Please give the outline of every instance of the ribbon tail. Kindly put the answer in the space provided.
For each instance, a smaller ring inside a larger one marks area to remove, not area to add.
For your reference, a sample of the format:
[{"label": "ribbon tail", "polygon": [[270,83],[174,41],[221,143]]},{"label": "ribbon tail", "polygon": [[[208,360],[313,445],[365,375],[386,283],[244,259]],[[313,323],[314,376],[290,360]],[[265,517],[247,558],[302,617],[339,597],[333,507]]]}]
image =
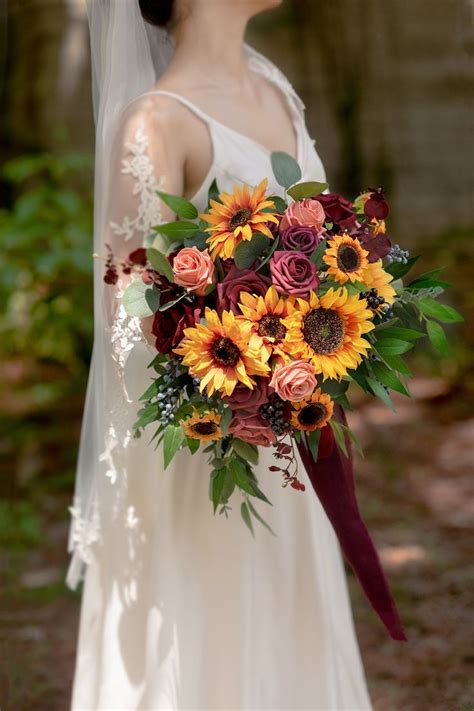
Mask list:
[{"label": "ribbon tail", "polygon": [[[314,461],[306,437],[303,433],[298,448],[311,483],[334,529],[345,557],[353,569],[369,602],[380,618],[392,638],[396,640],[405,641],[406,636],[376,550],[359,510],[355,494],[355,489],[352,456],[346,458],[337,445],[330,427],[326,426],[322,431],[318,460]],[[344,411],[338,406],[334,414],[339,421],[345,423]]]}]

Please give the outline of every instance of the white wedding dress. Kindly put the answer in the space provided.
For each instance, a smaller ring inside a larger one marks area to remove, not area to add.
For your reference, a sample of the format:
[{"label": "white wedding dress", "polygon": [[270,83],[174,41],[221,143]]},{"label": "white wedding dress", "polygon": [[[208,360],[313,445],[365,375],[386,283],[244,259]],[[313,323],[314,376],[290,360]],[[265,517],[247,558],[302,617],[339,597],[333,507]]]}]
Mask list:
[{"label": "white wedding dress", "polygon": [[[204,455],[181,452],[164,472],[161,453],[147,444],[149,438],[123,442],[123,432],[134,422],[138,398],[149,382],[146,366],[154,352],[141,341],[137,324],[119,310],[110,332],[120,349],[129,351],[126,364],[118,351],[117,361],[124,371],[130,401],[104,455],[111,488],[127,478],[126,499],[120,502],[123,514],[112,517],[106,527],[85,529],[75,506],[72,538],[87,564],[84,587],[72,706],[75,711],[146,709],[156,711],[304,710],[361,710],[371,709],[355,635],[342,562],[336,538],[308,480],[305,493],[282,488],[279,474],[271,473],[272,450],[263,450],[257,472],[261,487],[274,504],[257,506],[276,534],[275,538],[259,526],[253,539],[240,517],[238,494],[234,494],[231,517],[213,516],[208,494],[209,468]],[[146,95],[127,106],[122,123],[122,154],[115,170],[116,189],[122,197],[123,215],[110,215],[110,241],[123,244],[127,254],[147,237],[150,226],[160,221],[160,205],[154,191],[162,179],[154,173],[153,156],[155,152],[146,109],[154,95]],[[234,182],[253,184],[272,174],[269,152],[264,147],[208,116],[184,98],[172,94],[209,127],[214,153],[212,167],[193,201],[201,210],[206,206],[208,186],[215,177],[220,189],[229,190]],[[325,180],[324,169],[305,127],[302,105],[280,72],[251,57],[249,65],[284,92],[294,119],[298,158],[305,180]],[[281,188],[270,178],[270,190],[281,194]],[[122,449],[118,463],[113,454],[118,442]],[[300,479],[307,480],[300,463]]]}]

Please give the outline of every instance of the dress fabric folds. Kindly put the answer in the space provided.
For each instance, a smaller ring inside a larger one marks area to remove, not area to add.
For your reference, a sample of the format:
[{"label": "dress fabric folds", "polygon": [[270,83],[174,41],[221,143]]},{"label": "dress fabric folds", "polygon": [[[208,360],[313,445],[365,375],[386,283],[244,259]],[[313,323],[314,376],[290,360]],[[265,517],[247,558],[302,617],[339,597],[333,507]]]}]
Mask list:
[{"label": "dress fabric folds", "polygon": [[[127,481],[126,500],[121,503],[127,516],[114,518],[96,535],[92,535],[84,586],[72,704],[73,711],[190,711],[337,710],[364,711],[371,708],[355,635],[342,562],[336,538],[300,463],[300,479],[307,484],[305,493],[282,487],[279,474],[270,471],[273,450],[262,450],[256,474],[273,507],[258,501],[258,508],[277,535],[273,536],[260,526],[252,537],[241,521],[237,499],[229,518],[213,514],[209,498],[209,469],[205,455],[180,452],[164,472],[161,454],[143,437],[130,443],[121,459],[120,472],[111,473],[111,481],[126,471]],[[151,145],[144,108],[156,92],[151,92],[126,108],[128,131],[116,180],[124,180],[134,200],[128,204],[126,217],[111,216],[111,230],[115,236],[143,233],[159,220],[154,189],[162,179],[154,173]],[[213,119],[181,96],[168,93],[208,125],[213,147],[213,162],[207,178],[192,201],[203,210],[213,177],[221,190],[230,190],[234,182],[255,185],[272,174],[269,150]],[[267,76],[285,95],[294,120],[298,159],[305,180],[325,180],[324,168],[304,124],[303,107],[287,83],[278,76]],[[138,398],[150,382],[146,367],[154,352],[131,331],[132,342],[123,371],[130,403],[124,417],[134,423]],[[281,188],[270,178],[270,191],[281,194]]]}]

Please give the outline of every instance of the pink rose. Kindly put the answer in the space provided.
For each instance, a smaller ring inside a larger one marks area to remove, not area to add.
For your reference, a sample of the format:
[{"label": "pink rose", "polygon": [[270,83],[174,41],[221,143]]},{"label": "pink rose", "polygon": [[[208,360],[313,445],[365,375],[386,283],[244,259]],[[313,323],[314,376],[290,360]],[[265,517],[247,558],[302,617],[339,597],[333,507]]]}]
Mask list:
[{"label": "pink rose", "polygon": [[280,225],[280,230],[284,230],[291,226],[305,226],[314,227],[318,232],[322,231],[326,217],[325,212],[321,204],[316,199],[308,198],[303,200],[294,202],[288,206],[283,215]]},{"label": "pink rose", "polygon": [[188,247],[180,250],[174,258],[172,266],[173,270],[175,283],[183,287],[188,291],[192,291],[201,296],[204,295],[207,286],[213,283],[214,273],[214,265],[207,250],[201,251],[196,247]]},{"label": "pink rose", "polygon": [[276,435],[261,416],[258,414],[245,413],[243,412],[234,414],[229,427],[229,432],[240,439],[254,445],[261,446],[270,446],[276,442]]},{"label": "pink rose", "polygon": [[268,378],[259,377],[255,377],[255,386],[252,390],[242,383],[237,384],[231,396],[225,398],[227,403],[232,410],[240,410],[244,409],[250,412],[256,412],[260,406],[268,402],[269,395]]},{"label": "pink rose", "polygon": [[235,314],[242,315],[238,306],[241,291],[258,295],[259,296],[264,296],[271,285],[271,281],[266,277],[250,269],[244,270],[240,270],[234,265],[227,273],[222,282],[218,284],[217,288],[218,298],[218,306],[220,310],[230,310]]},{"label": "pink rose", "polygon": [[313,366],[300,360],[291,362],[289,365],[277,368],[274,372],[270,383],[280,397],[284,400],[295,402],[299,402],[312,394],[317,384]]},{"label": "pink rose", "polygon": [[276,250],[270,261],[270,270],[273,283],[278,292],[300,297],[305,298],[310,290],[315,290],[319,287],[320,281],[318,277],[316,265],[305,255],[301,252],[297,251],[290,251]]}]

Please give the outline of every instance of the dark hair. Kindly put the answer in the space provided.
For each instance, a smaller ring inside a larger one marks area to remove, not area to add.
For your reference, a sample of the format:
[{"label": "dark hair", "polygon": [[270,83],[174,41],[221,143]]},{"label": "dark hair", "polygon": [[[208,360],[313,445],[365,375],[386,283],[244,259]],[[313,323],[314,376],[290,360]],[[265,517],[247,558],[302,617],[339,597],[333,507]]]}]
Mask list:
[{"label": "dark hair", "polygon": [[172,20],[174,7],[174,0],[139,0],[140,11],[145,21],[150,24],[162,27],[166,27]]}]

